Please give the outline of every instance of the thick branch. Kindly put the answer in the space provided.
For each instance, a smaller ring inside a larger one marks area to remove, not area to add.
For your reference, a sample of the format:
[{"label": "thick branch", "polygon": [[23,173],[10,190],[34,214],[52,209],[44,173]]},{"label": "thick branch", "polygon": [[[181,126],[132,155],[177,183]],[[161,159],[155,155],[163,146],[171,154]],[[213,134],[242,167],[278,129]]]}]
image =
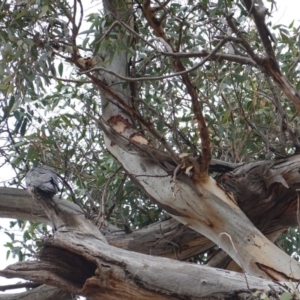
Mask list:
[{"label": "thick branch", "polygon": [[17,189],[11,188],[6,188],[0,187],[0,218],[13,218],[21,220],[25,220],[44,223],[50,225],[51,223],[46,214],[37,203],[33,201],[31,196],[24,190]]},{"label": "thick branch", "polygon": [[[221,175],[217,181],[234,194],[236,200],[241,208],[255,225],[265,234],[280,231],[291,226],[297,226],[296,206],[297,202],[297,190],[299,186],[300,178],[298,170],[300,166],[300,157],[298,155],[286,159],[255,162],[242,165],[238,167],[230,164],[222,166],[222,162],[216,161],[212,167],[216,170],[232,170],[236,167],[235,171]],[[143,229],[135,231],[131,234],[126,234],[118,228],[102,228],[108,242],[112,245],[133,251],[149,254],[181,259],[185,259],[208,249],[214,245],[212,242],[188,228],[180,226],[175,220],[168,220],[153,224]],[[0,216],[5,217],[36,221],[50,224],[49,220],[39,205],[23,190],[0,188]],[[60,200],[60,203],[70,204],[69,209],[78,207],[67,201]],[[79,208],[69,212],[76,213],[81,213]],[[287,183],[288,189],[282,184],[284,179]],[[252,178],[257,178],[254,182]],[[264,182],[268,182],[268,186]]]},{"label": "thick branch", "polygon": [[[152,224],[142,229],[134,231],[130,234],[125,233],[124,231],[111,225],[101,228],[101,231],[105,236],[109,244],[113,246],[146,254],[161,256],[182,260],[192,257],[213,247],[214,243],[191,229],[182,225],[172,218],[164,221]],[[8,188],[0,188],[0,217],[7,217],[44,223],[50,225],[51,223],[41,206],[37,204],[27,192],[23,190]],[[76,205],[65,200],[59,200],[58,207],[62,204],[69,205],[69,213],[84,215]]]},{"label": "thick branch", "polygon": [[[260,265],[268,266],[280,272],[276,274],[278,280],[286,280],[281,276],[285,273],[288,277],[293,276],[300,277],[298,273],[298,263],[293,260],[276,247],[261,234],[238,208],[234,203],[234,199],[226,191],[221,189],[211,177],[204,185],[200,183],[195,186],[191,180],[183,174],[176,180],[167,174],[154,162],[131,155],[122,151],[114,144],[110,149],[116,158],[121,162],[129,174],[137,174],[137,176],[131,175],[131,177],[137,185],[143,189],[149,196],[152,199],[171,214],[179,221],[186,224],[200,233],[206,236],[221,247],[239,264],[248,272],[266,277],[276,275],[272,270],[271,274],[265,267],[260,268]],[[273,256],[266,256],[264,253],[272,251]],[[285,259],[285,263],[281,262]]]},{"label": "thick branch", "polygon": [[260,0],[257,4],[255,0],[244,0],[244,2],[248,11],[253,17],[254,21],[264,47],[267,55],[273,59],[276,60],[275,58],[275,54],[272,46],[271,41],[273,38],[266,24],[265,23],[265,17],[268,11],[264,6]]},{"label": "thick branch", "polygon": [[220,176],[218,180],[226,190],[233,193],[240,207],[260,230],[266,234],[278,231],[291,226],[297,226],[297,203],[298,195],[297,191],[300,187],[300,176],[299,172],[300,164],[300,156],[296,155],[289,158],[259,162],[248,163],[232,172]]},{"label": "thick branch", "polygon": [[262,2],[263,1],[258,1],[258,4],[254,3],[257,1],[249,0],[243,0],[250,15],[252,15],[265,50],[267,56],[260,65],[271,75],[273,79],[280,87],[286,96],[292,101],[295,106],[296,110],[300,113],[300,94],[298,90],[296,90],[283,74],[282,74],[273,49],[271,42],[273,39],[271,34],[265,22],[265,18],[267,11]]},{"label": "thick branch", "polygon": [[63,300],[68,300],[72,299],[72,295],[70,292],[64,291],[55,287],[51,287],[46,285],[43,285],[25,292],[19,293],[0,295],[0,299],[7,300],[41,300],[41,299],[46,300],[56,299]]},{"label": "thick branch", "polygon": [[209,62],[210,61],[225,61],[234,62],[243,65],[249,65],[254,67],[258,67],[258,66],[255,61],[250,58],[237,55],[236,55],[217,53],[210,52],[206,50],[202,50],[201,52],[197,52],[185,53],[177,52],[173,53],[167,52],[161,52],[162,55],[174,57],[179,58],[183,58],[204,57],[208,57]]},{"label": "thick branch", "polygon": [[[172,260],[138,254],[113,247],[107,244],[98,232],[98,229],[81,215],[70,213],[70,207],[61,204],[57,206],[57,215],[51,218],[56,231],[53,239],[42,243],[43,248],[38,257],[40,261],[21,262],[11,266],[0,272],[1,276],[12,277],[19,277],[41,283],[46,283],[66,290],[71,293],[80,294],[95,299],[105,298],[110,299],[120,298],[125,299],[151,299],[155,298],[164,299],[179,299],[183,297],[188,297],[196,299],[204,299],[209,295],[216,298],[219,293],[231,293],[236,289],[246,288],[247,284],[242,276],[231,273],[222,274],[218,271],[209,268],[177,262]],[[266,288],[270,282],[250,278],[251,283],[260,288]],[[48,215],[52,207],[43,205],[43,198],[34,198],[38,203],[42,205]],[[235,277],[234,284],[229,286],[229,282]]]},{"label": "thick branch", "polygon": [[[202,152],[197,163],[194,164],[194,180],[205,179],[208,177],[208,173],[209,165],[211,161],[211,148],[209,135],[208,130],[204,116],[199,102],[197,90],[189,77],[188,73],[184,73],[180,76],[182,77],[182,81],[186,87],[189,95],[191,99],[192,106],[198,126]],[[162,22],[157,19],[155,15],[156,12],[162,8],[152,8],[150,0],[147,1],[145,1],[142,7],[142,11],[149,24],[153,29],[155,34],[164,44],[169,53],[170,51],[172,54],[175,50],[173,45],[168,38],[162,25]],[[187,71],[180,59],[174,58],[173,64],[176,71],[181,73]],[[210,55],[215,54],[221,47],[221,46],[227,42],[223,39]],[[203,62],[207,60],[204,58]]]},{"label": "thick branch", "polygon": [[19,283],[8,285],[1,285],[0,287],[0,291],[6,291],[15,289],[26,288],[35,288],[41,285],[38,285],[40,284],[29,282],[21,282],[23,283]]},{"label": "thick branch", "polygon": [[[59,256],[46,254],[48,256],[41,255],[41,261],[35,262],[17,263],[0,272],[2,276],[11,277],[17,276],[40,282],[47,281],[56,286],[62,286],[70,292],[74,292],[95,299],[180,299],[184,298],[195,299],[224,299],[237,294],[241,290],[248,290],[249,287],[267,291],[272,287],[279,290],[272,282],[250,276],[246,279],[244,275],[226,271],[217,270],[203,266],[182,263],[177,261],[134,253],[112,247],[91,236],[87,233],[78,231],[74,232],[59,231],[55,233],[55,239],[45,248],[50,247],[54,252],[58,250],[60,254],[63,248],[66,255]],[[88,261],[90,271],[83,276],[84,281],[76,280],[76,276],[70,276],[66,267],[73,268],[63,260],[69,255],[77,257]],[[93,274],[93,266],[97,269]]]}]

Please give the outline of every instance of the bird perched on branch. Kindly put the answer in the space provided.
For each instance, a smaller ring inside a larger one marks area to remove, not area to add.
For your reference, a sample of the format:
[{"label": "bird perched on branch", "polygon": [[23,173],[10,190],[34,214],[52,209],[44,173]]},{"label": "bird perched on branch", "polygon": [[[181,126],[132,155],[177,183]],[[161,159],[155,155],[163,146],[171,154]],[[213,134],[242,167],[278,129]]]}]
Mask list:
[{"label": "bird perched on branch", "polygon": [[56,205],[52,200],[54,196],[59,190],[58,179],[57,174],[54,169],[48,166],[44,165],[40,165],[36,167],[34,167],[27,173],[26,178],[25,177],[28,192],[33,196],[33,198],[39,201],[43,201],[50,207],[54,209],[57,214],[57,209]]}]

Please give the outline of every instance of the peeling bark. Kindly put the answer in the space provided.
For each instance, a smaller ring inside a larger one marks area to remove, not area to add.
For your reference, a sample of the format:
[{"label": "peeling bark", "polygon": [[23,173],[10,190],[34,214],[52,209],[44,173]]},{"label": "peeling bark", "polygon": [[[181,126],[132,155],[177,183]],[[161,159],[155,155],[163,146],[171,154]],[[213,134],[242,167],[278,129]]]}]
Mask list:
[{"label": "peeling bark", "polygon": [[297,216],[297,205],[298,193],[297,191],[300,187],[300,156],[296,155],[288,158],[282,159],[259,162],[248,163],[232,172],[221,175],[218,180],[226,190],[235,195],[235,198],[241,208],[255,225],[263,232],[267,234],[281,230],[289,227],[298,225]]}]

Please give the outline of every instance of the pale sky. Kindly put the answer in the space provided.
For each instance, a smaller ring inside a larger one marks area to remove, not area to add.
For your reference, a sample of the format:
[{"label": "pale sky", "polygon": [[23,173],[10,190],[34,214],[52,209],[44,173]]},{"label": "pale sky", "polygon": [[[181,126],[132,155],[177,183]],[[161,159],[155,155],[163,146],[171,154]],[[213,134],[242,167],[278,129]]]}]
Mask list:
[{"label": "pale sky", "polygon": [[[299,26],[300,14],[299,15],[300,7],[300,0],[277,0],[277,11],[272,12],[273,21],[273,25],[278,24],[283,24],[287,26],[294,20],[296,20],[294,24]],[[9,238],[5,233],[4,235],[4,230],[0,228],[0,269],[4,269],[8,265],[13,263],[18,260],[10,258],[7,262],[6,257],[6,252],[8,248],[2,247],[6,242],[10,242]],[[21,281],[25,280],[11,279],[7,279],[0,276],[0,285],[12,284]],[[2,219],[0,225],[5,228],[9,229],[9,220]],[[0,176],[0,181],[5,180],[4,175],[7,174],[3,169],[1,169]],[[22,240],[22,233],[15,232],[16,235],[19,234]],[[11,293],[21,291],[20,289],[15,291],[10,291]],[[269,3],[265,0],[264,0],[266,7]]]},{"label": "pale sky", "polygon": [[[277,11],[272,12],[273,20],[273,24],[283,24],[288,26],[294,19],[295,21],[294,25],[295,24],[299,24],[300,17],[299,13],[300,9],[300,1],[298,0],[277,0]],[[268,2],[264,0],[265,5],[269,4],[268,3]]]}]

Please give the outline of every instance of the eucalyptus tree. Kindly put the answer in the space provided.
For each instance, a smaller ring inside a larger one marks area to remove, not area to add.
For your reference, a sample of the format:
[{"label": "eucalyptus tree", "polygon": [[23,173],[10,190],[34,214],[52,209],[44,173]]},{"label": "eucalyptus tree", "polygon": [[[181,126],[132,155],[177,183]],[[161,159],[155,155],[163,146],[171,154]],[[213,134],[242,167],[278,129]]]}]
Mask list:
[{"label": "eucalyptus tree", "polygon": [[[1,2],[1,60],[0,64],[2,111],[1,123],[3,164],[10,165],[15,172],[13,183],[19,188],[1,188],[0,216],[18,219],[10,225],[24,230],[23,241],[18,241],[11,232],[7,255],[19,255],[20,261],[0,272],[1,276],[22,278],[32,282],[22,284],[33,288],[21,296],[30,299],[37,293],[42,300],[48,297],[70,298],[70,294],[86,296],[91,299],[219,299],[256,297],[277,299],[289,287],[285,283],[300,280],[300,263],[282,250],[277,239],[290,228],[298,225],[299,213],[300,162],[299,117],[300,108],[299,79],[299,28],[295,26],[273,25],[270,17],[277,4],[270,0],[268,10],[262,1],[143,1],[105,0],[88,4],[79,1],[26,1]],[[51,206],[40,197],[30,196],[24,189],[24,176],[32,165],[45,164],[55,169],[61,181],[61,190]],[[281,237],[281,242],[292,255],[297,244]],[[296,229],[293,238],[298,239]]]}]

